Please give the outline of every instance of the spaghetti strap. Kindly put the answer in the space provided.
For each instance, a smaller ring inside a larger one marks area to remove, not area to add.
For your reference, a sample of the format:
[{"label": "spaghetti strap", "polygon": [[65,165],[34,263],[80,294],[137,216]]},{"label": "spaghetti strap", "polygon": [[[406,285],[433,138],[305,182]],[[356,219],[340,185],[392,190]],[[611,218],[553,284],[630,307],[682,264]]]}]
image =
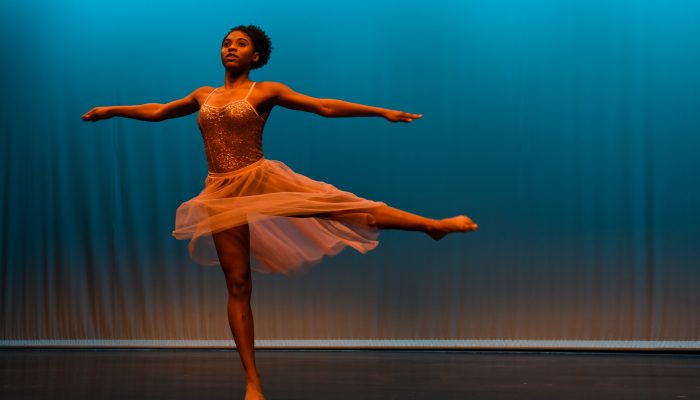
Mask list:
[{"label": "spaghetti strap", "polygon": [[250,88],[248,92],[244,98],[245,99],[242,99],[247,101],[248,96],[249,96],[252,91],[253,87],[254,87],[256,82],[253,82],[253,83]]},{"label": "spaghetti strap", "polygon": [[217,90],[216,87],[215,89],[211,91],[205,99],[205,101],[201,104],[204,105],[205,105],[207,101],[211,94]]}]

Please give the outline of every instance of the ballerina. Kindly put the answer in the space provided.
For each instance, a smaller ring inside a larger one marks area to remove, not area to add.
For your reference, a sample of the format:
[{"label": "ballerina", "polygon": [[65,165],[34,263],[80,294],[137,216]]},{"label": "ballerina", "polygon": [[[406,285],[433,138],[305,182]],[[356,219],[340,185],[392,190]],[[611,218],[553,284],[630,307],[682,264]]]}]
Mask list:
[{"label": "ballerina", "polygon": [[149,121],[161,121],[198,112],[197,122],[203,138],[209,173],[200,194],[178,206],[173,234],[176,239],[190,239],[189,252],[194,261],[202,265],[221,265],[229,294],[227,306],[229,324],[246,376],[246,400],[264,399],[259,372],[255,364],[253,318],[250,302],[252,287],[251,271],[288,274],[303,272],[326,256],[335,255],[347,246],[364,253],[376,247],[380,229],[398,229],[424,232],[437,241],[449,233],[475,231],[478,227],[470,217],[462,215],[441,219],[428,218],[392,207],[383,202],[366,199],[295,172],[282,162],[265,158],[262,149],[262,131],[272,109],[277,106],[314,113],[328,118],[367,116],[381,116],[392,122],[411,122],[423,115],[331,99],[316,98],[299,93],[282,83],[272,81],[254,82],[249,79],[249,71],[260,68],[268,62],[272,48],[268,35],[256,25],[239,25],[230,30],[221,44],[221,60],[225,70],[224,86],[219,87],[201,86],[183,98],[165,104],[155,103],[127,106],[94,107],[82,116],[83,121],[96,121],[116,116]]}]

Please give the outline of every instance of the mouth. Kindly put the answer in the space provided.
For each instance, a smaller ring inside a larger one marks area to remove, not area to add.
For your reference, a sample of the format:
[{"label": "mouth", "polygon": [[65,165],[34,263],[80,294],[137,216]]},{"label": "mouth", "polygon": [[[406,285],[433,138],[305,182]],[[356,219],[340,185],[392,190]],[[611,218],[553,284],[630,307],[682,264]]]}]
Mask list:
[{"label": "mouth", "polygon": [[228,60],[234,60],[239,58],[237,56],[233,56],[229,55],[230,56],[226,56],[225,59]]}]

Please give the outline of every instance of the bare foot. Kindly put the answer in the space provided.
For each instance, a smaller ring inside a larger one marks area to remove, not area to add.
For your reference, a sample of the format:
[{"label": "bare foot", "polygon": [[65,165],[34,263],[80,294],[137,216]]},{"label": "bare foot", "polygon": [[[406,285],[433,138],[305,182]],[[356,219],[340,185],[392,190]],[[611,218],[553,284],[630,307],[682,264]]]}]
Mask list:
[{"label": "bare foot", "polygon": [[262,392],[260,382],[258,381],[252,381],[247,383],[246,387],[246,391],[244,400],[266,400]]},{"label": "bare foot", "polygon": [[475,231],[478,229],[478,225],[473,222],[469,217],[462,215],[453,217],[437,220],[434,226],[433,230],[425,232],[435,240],[439,240],[447,234],[453,232],[458,232]]}]

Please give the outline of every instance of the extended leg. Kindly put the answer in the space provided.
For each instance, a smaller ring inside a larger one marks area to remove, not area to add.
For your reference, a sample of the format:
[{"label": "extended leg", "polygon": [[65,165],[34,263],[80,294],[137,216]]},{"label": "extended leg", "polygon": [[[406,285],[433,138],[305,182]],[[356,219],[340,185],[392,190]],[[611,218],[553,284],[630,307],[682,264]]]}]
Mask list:
[{"label": "extended leg", "polygon": [[450,232],[455,232],[474,231],[479,227],[469,217],[461,215],[449,218],[441,219],[437,220],[410,213],[387,205],[380,206],[363,209],[350,210],[313,214],[307,216],[342,219],[344,214],[362,211],[372,214],[375,218],[377,225],[380,229],[395,229],[421,231],[426,233],[436,240],[440,239]]},{"label": "extended leg", "polygon": [[252,282],[250,266],[249,245],[250,238],[248,224],[213,234],[213,236],[220,263],[224,273],[229,294],[227,307],[229,324],[245,371],[247,384],[246,391],[246,399],[263,399],[260,378],[254,359],[254,324],[250,301],[252,290]]}]

